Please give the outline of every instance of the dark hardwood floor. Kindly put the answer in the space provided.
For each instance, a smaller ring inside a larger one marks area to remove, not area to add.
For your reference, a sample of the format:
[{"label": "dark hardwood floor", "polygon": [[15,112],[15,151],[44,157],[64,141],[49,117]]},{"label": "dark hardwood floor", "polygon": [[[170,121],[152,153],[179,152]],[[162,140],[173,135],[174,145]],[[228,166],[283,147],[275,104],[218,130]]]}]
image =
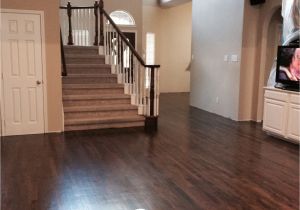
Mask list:
[{"label": "dark hardwood floor", "polygon": [[299,209],[299,146],[268,136],[263,132],[260,124],[250,123],[238,123],[188,106],[188,94],[162,94],[161,99],[161,113],[158,132],[152,136],[144,133],[142,129],[126,129],[25,136],[4,138],[2,142],[2,210],[134,210],[139,209],[154,210],[235,209]]}]

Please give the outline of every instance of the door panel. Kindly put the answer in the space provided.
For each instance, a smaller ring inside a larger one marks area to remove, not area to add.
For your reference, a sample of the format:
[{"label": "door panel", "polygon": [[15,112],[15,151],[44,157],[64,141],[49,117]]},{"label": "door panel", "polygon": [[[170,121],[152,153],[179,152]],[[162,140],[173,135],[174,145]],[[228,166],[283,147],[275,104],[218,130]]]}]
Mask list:
[{"label": "door panel", "polygon": [[264,105],[265,109],[264,114],[264,128],[273,132],[284,136],[285,134],[286,114],[286,103],[284,102],[277,101],[270,99],[265,99],[265,103]]},{"label": "door panel", "polygon": [[288,129],[287,134],[289,138],[297,140],[299,143],[300,141],[300,127],[299,129],[300,121],[300,105],[292,104],[291,105],[289,110],[288,123]]},{"label": "door panel", "polygon": [[30,14],[2,13],[2,56],[3,86],[4,112],[4,135],[14,135],[29,134],[44,133],[44,105],[43,84],[38,84],[38,81],[42,81],[43,75],[41,39],[41,24],[40,15]]}]

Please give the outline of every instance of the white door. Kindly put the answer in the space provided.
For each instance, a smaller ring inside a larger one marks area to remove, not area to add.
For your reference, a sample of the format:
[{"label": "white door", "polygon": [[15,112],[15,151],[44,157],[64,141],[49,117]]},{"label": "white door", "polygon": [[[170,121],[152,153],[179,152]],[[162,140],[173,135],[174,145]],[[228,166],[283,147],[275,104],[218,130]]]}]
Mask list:
[{"label": "white door", "polygon": [[41,16],[37,14],[2,13],[1,44],[2,67],[3,79],[2,78],[3,91],[2,95],[4,108],[4,121],[3,125],[4,135],[16,135],[29,134],[44,133],[44,127],[43,80],[42,82],[43,74],[42,55],[41,40]]}]

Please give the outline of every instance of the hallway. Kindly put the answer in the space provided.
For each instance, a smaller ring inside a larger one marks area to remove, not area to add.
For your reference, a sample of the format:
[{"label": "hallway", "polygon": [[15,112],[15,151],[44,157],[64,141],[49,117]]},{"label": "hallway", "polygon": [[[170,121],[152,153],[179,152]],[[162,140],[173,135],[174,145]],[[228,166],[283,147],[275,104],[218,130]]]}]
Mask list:
[{"label": "hallway", "polygon": [[276,139],[265,134],[262,130],[260,124],[248,123],[240,123],[188,106],[190,97],[186,94],[162,94],[158,132],[152,136],[144,133],[142,128],[94,131],[12,137],[6,137],[2,142],[2,208],[6,210],[127,210],[143,209],[148,210],[241,209],[298,209],[299,187],[299,167],[298,152],[299,146]]}]

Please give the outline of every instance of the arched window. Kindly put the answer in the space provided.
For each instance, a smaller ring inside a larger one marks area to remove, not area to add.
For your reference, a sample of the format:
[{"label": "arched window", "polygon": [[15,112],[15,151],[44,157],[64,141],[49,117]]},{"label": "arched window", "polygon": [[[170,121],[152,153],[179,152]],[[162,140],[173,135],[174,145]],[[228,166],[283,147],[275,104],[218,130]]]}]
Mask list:
[{"label": "arched window", "polygon": [[110,15],[110,16],[117,25],[134,26],[135,26],[135,22],[134,19],[128,12],[120,10],[119,10],[112,12]]}]

